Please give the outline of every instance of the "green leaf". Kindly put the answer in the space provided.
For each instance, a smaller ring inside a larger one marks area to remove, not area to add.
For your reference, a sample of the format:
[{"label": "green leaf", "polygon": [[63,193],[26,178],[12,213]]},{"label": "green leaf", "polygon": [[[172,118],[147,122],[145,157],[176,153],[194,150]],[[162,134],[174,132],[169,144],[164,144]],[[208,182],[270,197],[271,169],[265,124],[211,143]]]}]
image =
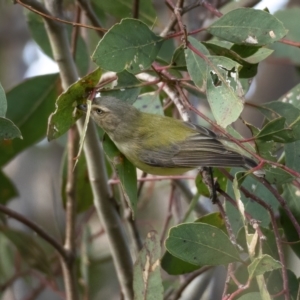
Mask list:
[{"label": "green leaf", "polygon": [[176,257],[171,254],[167,251],[166,251],[161,260],[161,266],[168,274],[173,275],[180,275],[192,272],[199,269],[200,268],[198,265],[194,265]]},{"label": "green leaf", "polygon": [[[76,208],[78,213],[85,211],[90,208],[93,204],[93,196],[89,178],[86,160],[85,155],[81,155],[79,158],[75,173],[76,179],[76,186],[75,184],[77,203]],[[62,171],[61,178],[62,182],[61,187],[61,196],[63,201],[64,207],[66,202],[66,194],[67,172],[67,155],[64,155],[62,165]]]},{"label": "green leaf", "polygon": [[245,96],[239,79],[238,72],[240,65],[236,62],[224,57],[209,56],[210,62],[208,66],[207,83],[207,97],[213,114],[218,124],[225,128],[237,119],[240,115],[243,109],[243,103],[240,97]]},{"label": "green leaf", "polygon": [[[39,46],[46,55],[53,59],[53,55],[51,45],[45,28],[45,24],[42,17],[35,13],[27,11],[26,15],[27,17],[27,21],[29,29],[34,40]],[[86,45],[82,37],[78,35],[75,59],[76,64],[81,75],[85,75],[88,70],[90,61],[89,56]],[[66,37],[70,43],[72,34],[73,26],[66,25],[67,33],[68,36]]]},{"label": "green leaf", "polygon": [[20,131],[18,127],[11,121],[10,120],[3,117],[0,117],[0,141],[7,140],[11,140],[15,138],[18,138],[22,139],[22,136]]},{"label": "green leaf", "polygon": [[[180,68],[186,70],[187,65],[185,55],[185,51],[189,50],[187,49],[185,50],[183,46],[179,46],[174,52],[171,60],[171,64],[172,68]],[[195,46],[193,41],[196,40],[191,37],[188,37],[189,41]],[[188,52],[190,53],[190,58],[192,55],[192,53]],[[189,72],[191,76],[191,72],[189,70]],[[197,49],[199,50],[198,47]]]},{"label": "green leaf", "polygon": [[268,141],[272,140],[279,143],[288,143],[294,141],[294,138],[292,134],[292,130],[288,128],[285,128],[285,119],[284,117],[280,117],[272,120],[268,122],[267,123],[258,134],[258,135],[255,137],[264,141]]},{"label": "green leaf", "polygon": [[26,262],[32,267],[44,273],[49,274],[51,269],[50,264],[47,258],[48,257],[43,248],[41,247],[36,239],[26,233],[5,227],[0,227],[0,231],[15,245],[18,251]]},{"label": "green leaf", "polygon": [[[280,259],[279,256],[276,242],[276,238],[273,229],[263,228],[265,227],[260,227],[261,230],[266,239],[262,244],[262,249],[264,254],[268,254],[269,255],[274,259],[278,260]],[[283,236],[283,231],[280,227],[279,232],[280,230],[280,236]]]},{"label": "green leaf", "polygon": [[212,55],[214,55],[223,56],[231,59],[239,63],[242,67],[240,71],[239,72],[239,77],[242,78],[251,78],[255,76],[257,72],[257,64],[251,64],[249,63],[235,52],[230,49],[225,48],[227,47],[222,47],[213,43],[208,43],[203,43],[209,50]]},{"label": "green leaf", "polygon": [[56,103],[56,108],[49,118],[49,122],[47,134],[48,140],[50,141],[59,137],[65,133],[82,115],[82,112],[78,111],[76,108],[78,105],[83,103],[87,98],[90,91],[96,86],[99,81],[102,72],[99,68],[84,77],[73,84],[64,92],[57,98]]},{"label": "green leaf", "polygon": [[239,300],[263,300],[265,299],[262,299],[260,293],[258,292],[251,292],[253,293],[249,293],[245,294],[242,296],[236,299]]},{"label": "green leaf", "polygon": [[[0,251],[1,255],[0,264],[0,285],[2,288],[2,285],[6,283],[15,273],[15,254],[12,250],[11,244],[10,240],[5,237],[0,230]],[[1,293],[2,289],[0,289],[0,296],[1,298]]]},{"label": "green leaf", "polygon": [[[284,289],[283,285],[282,274],[281,270],[274,270],[268,274],[268,273],[264,275],[266,278],[267,286],[268,292],[269,290],[270,295],[275,295],[279,293]],[[299,298],[299,280],[297,277],[291,270],[287,269],[287,277],[288,287],[290,295],[290,299],[293,300],[298,300]],[[284,300],[284,295],[282,295],[273,299],[275,299],[281,300]],[[257,299],[255,298],[251,298],[255,300]]]},{"label": "green leaf", "polygon": [[[280,206],[277,200],[271,192],[263,185],[255,180],[252,176],[247,176],[242,185],[244,187],[248,190],[253,193],[260,198],[270,205],[274,212]],[[270,221],[270,217],[267,211],[261,206],[257,203],[250,199],[245,197],[243,193],[241,193],[241,199],[244,205],[246,211],[251,215],[253,219],[260,221],[260,226],[264,227],[268,227]],[[236,235],[238,231],[243,225],[240,215],[236,208],[235,208],[228,202],[226,202],[226,211],[234,232]],[[227,188],[227,193],[233,198],[235,198],[233,193],[232,184],[228,181]],[[234,168],[230,171],[232,175],[241,170],[241,169]]]},{"label": "green leaf", "polygon": [[211,225],[220,229],[226,234],[227,234],[227,231],[224,220],[220,212],[213,212],[215,213],[210,213],[201,217],[194,222],[198,223],[202,223]]},{"label": "green leaf", "polygon": [[208,198],[212,195],[211,194],[207,186],[202,179],[202,177],[198,172],[195,182],[195,184],[197,188],[197,190],[199,194]]},{"label": "green leaf", "polygon": [[126,157],[122,154],[111,140],[107,134],[105,134],[103,140],[103,148],[109,160],[113,165],[120,180],[122,189],[124,193],[125,198],[134,216],[135,216],[136,212],[137,204],[137,178],[136,169]]},{"label": "green leaf", "polygon": [[177,50],[175,50],[174,40],[172,39],[167,39],[162,42],[162,45],[157,55],[157,56],[156,60],[162,64],[163,65],[169,65],[171,62],[172,56],[171,58],[170,53],[172,53]]},{"label": "green leaf", "polygon": [[164,115],[164,111],[160,101],[159,94],[156,92],[151,92],[149,93],[141,94],[137,99],[134,104],[135,107],[139,110],[143,112],[155,114]]},{"label": "green leaf", "polygon": [[141,89],[140,85],[141,83],[135,76],[125,70],[121,72],[116,74],[118,78],[116,87],[111,85],[111,87],[114,90],[104,89],[101,90],[101,94],[105,96],[111,96],[124,101],[128,102],[132,104],[135,101],[139,94]]},{"label": "green leaf", "polygon": [[236,44],[261,46],[269,44],[279,40],[286,35],[287,31],[281,22],[273,16],[266,12],[261,10],[257,10],[250,8],[239,8],[224,15],[210,26],[208,30],[211,34],[222,39],[227,40]]},{"label": "green leaf", "polygon": [[4,141],[0,142],[0,166],[3,165],[23,150],[39,141],[46,136],[47,124],[48,117],[53,109],[55,100],[57,96],[58,84],[58,74],[50,74],[31,78],[23,82],[7,93],[8,104],[7,117],[16,124],[22,133],[23,140],[17,139],[10,141]]},{"label": "green leaf", "polygon": [[288,103],[293,105],[298,109],[300,109],[300,96],[299,98],[300,92],[300,83],[295,86],[295,87],[290,90],[279,99],[277,100],[284,103]]},{"label": "green leaf", "polygon": [[[283,10],[278,11],[274,14],[284,25],[288,30],[288,32],[285,38],[294,41],[299,41],[300,39],[299,24],[299,20],[300,8],[296,6]],[[271,47],[275,50],[274,53],[274,57],[281,59],[286,59],[299,66],[300,64],[300,47],[295,47],[281,43],[276,43]]]},{"label": "green leaf", "polygon": [[5,174],[1,171],[0,172],[0,203],[4,205],[12,198],[18,196],[18,193],[14,185],[13,184]]},{"label": "green leaf", "polygon": [[160,272],[160,259],[161,251],[160,242],[158,234],[154,231],[150,231],[147,235],[144,245],[138,256],[137,260],[134,265],[133,283],[134,297],[135,300],[153,299],[163,299],[163,289],[162,280]]},{"label": "green leaf", "polygon": [[[91,0],[92,4],[98,9],[102,10],[105,14],[109,14],[115,17],[120,19],[127,18],[132,16],[132,9],[134,5],[134,0],[124,0],[105,1]],[[154,25],[157,19],[156,13],[151,0],[139,0],[139,19],[150,26]]]},{"label": "green leaf", "polygon": [[123,19],[121,22],[113,26],[104,36],[101,40],[92,56],[93,61],[100,67],[106,70],[120,72],[125,69],[134,74],[140,72],[149,68],[155,59],[162,44],[163,38],[156,35],[150,30],[146,24],[138,20],[132,19]]},{"label": "green leaf", "polygon": [[275,184],[278,186],[283,184],[288,183],[294,180],[294,176],[282,169],[269,165],[267,165],[264,169],[266,173],[266,178],[271,184]]},{"label": "green leaf", "polygon": [[199,223],[191,223],[187,224],[182,224],[172,228],[166,241],[166,249],[173,255],[191,264],[200,266],[207,265],[224,265],[233,262],[240,261],[239,255],[235,247],[233,246],[228,237],[223,231],[216,227],[207,224]]},{"label": "green leaf", "polygon": [[0,117],[5,117],[7,109],[7,102],[5,92],[1,84],[0,85]]},{"label": "green leaf", "polygon": [[282,264],[278,261],[274,259],[270,256],[266,254],[265,254],[260,257],[255,258],[248,267],[249,277],[250,278],[252,278],[259,275],[263,275],[266,272],[273,271],[271,270],[277,269],[282,267]]},{"label": "green leaf", "polygon": [[[207,78],[207,62],[193,51],[189,48],[186,48],[184,51],[187,68],[190,75],[195,84],[198,88],[203,90],[205,87],[206,82]],[[209,53],[205,46],[194,38],[189,36],[188,40],[194,48],[195,48],[204,55],[209,55]]]},{"label": "green leaf", "polygon": [[270,102],[265,104],[258,108],[269,120],[272,120],[279,117],[283,117],[286,119],[286,123],[289,129],[294,140],[299,140],[300,138],[300,109],[297,108],[293,105],[289,103],[285,103],[277,101],[273,101],[275,102]]},{"label": "green leaf", "polygon": [[[300,217],[300,196],[299,189],[294,186],[295,185],[289,184],[287,184],[283,186],[284,190],[282,195],[293,214],[297,221]],[[281,224],[284,230],[286,238],[287,238],[288,242],[294,242],[299,241],[299,237],[298,234],[289,218],[286,214],[286,213],[282,208],[280,211],[280,216]],[[292,244],[290,245],[293,250],[298,257],[299,259],[300,257],[300,243],[295,243],[297,244]]]},{"label": "green leaf", "polygon": [[285,157],[286,166],[300,173],[300,158],[299,153],[300,145],[300,141],[296,141],[296,142],[285,144],[284,149],[285,149],[286,159]]},{"label": "green leaf", "polygon": [[[192,264],[185,261],[173,255],[167,251],[166,251],[161,261],[161,265],[162,267],[168,274],[173,275],[177,275],[189,273],[194,271],[200,268],[198,265]],[[211,225],[221,229],[226,235],[227,231],[223,218],[219,212],[214,212],[216,213],[211,213],[199,218],[194,222],[197,223],[203,223]]]},{"label": "green leaf", "polygon": [[265,59],[269,56],[274,52],[274,50],[263,47],[259,47],[247,45],[241,45],[233,44],[231,48],[231,50],[238,54],[242,59],[250,64],[257,64]]}]

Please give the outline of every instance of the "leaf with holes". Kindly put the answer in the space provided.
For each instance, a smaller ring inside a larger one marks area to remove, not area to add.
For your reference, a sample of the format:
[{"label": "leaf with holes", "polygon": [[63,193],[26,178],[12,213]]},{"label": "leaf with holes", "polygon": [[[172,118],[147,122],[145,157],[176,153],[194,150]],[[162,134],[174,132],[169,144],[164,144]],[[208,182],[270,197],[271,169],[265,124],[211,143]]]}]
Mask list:
[{"label": "leaf with holes", "polygon": [[226,57],[208,56],[207,85],[207,97],[213,114],[218,124],[225,128],[237,119],[240,115],[243,109],[243,103],[242,98],[244,94],[242,86],[239,80],[238,72],[241,66],[236,62]]},{"label": "leaf with holes", "polygon": [[97,46],[95,51],[92,56],[93,61],[100,67],[106,70],[117,72],[121,72],[125,69],[130,72],[135,74],[149,68],[156,57],[159,51],[163,41],[163,39],[152,32],[147,25],[140,21],[135,19],[123,19],[121,22],[115,25],[106,33]]}]

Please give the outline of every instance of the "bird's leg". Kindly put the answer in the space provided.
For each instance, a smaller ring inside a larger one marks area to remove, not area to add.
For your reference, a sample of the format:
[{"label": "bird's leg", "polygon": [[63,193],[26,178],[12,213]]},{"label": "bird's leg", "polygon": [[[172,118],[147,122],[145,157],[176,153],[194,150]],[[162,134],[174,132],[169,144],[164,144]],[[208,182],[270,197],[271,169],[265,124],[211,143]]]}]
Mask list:
[{"label": "bird's leg", "polygon": [[201,174],[203,182],[207,187],[209,191],[210,195],[211,200],[212,198],[212,203],[215,204],[217,200],[217,192],[216,194],[217,186],[215,185],[219,184],[216,182],[215,184],[213,174],[213,169],[210,167],[202,167],[199,169],[199,173]]}]

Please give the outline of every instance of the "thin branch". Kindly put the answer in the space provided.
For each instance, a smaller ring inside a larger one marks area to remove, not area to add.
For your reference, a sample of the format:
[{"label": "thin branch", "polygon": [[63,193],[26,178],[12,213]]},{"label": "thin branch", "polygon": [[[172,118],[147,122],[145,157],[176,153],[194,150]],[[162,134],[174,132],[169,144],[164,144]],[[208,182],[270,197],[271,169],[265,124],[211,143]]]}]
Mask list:
[{"label": "thin branch", "polygon": [[293,41],[288,39],[282,38],[284,39],[282,39],[278,41],[284,44],[290,45],[295,47],[300,48],[300,42]]},{"label": "thin branch", "polygon": [[133,18],[137,19],[139,18],[139,14],[140,0],[134,0],[133,3],[133,12],[132,14]]},{"label": "thin branch", "polygon": [[65,20],[52,16],[46,8],[40,3],[34,0],[25,0],[23,1],[19,0],[15,0],[16,2],[17,3],[29,10],[41,16],[50,20],[55,21],[69,25],[82,27],[95,30],[98,31],[105,32],[108,30],[103,28],[91,26],[79,23],[77,23]]},{"label": "thin branch", "polygon": [[223,16],[223,14],[215,7],[208,2],[204,0],[202,0],[201,3],[201,5],[210,11],[214,16],[219,17]]},{"label": "thin branch", "polygon": [[[281,242],[279,230],[277,225],[275,216],[270,205],[266,203],[261,199],[254,194],[250,192],[245,188],[242,186],[240,186],[240,189],[244,194],[247,198],[251,198],[252,199],[267,210],[270,216],[271,222],[274,232],[275,239],[278,251],[279,256],[282,266],[282,271],[283,285],[285,292],[285,299],[288,300],[289,298],[289,293],[288,280],[287,271],[286,267],[284,254]],[[222,169],[222,173],[228,178],[232,181],[233,181],[233,176],[229,173],[226,170]]]},{"label": "thin branch", "polygon": [[60,244],[51,236],[38,225],[35,223],[31,221],[22,215],[10,209],[5,206],[0,204],[0,211],[5,214],[17,220],[23,224],[30,228],[35,232],[43,239],[53,246],[61,256],[66,262],[69,258],[67,253],[61,244]]},{"label": "thin branch", "polygon": [[[80,6],[82,10],[95,28],[102,28],[101,22],[100,21],[94,11],[91,5],[90,0],[77,0],[77,1]],[[101,31],[99,30],[97,30],[98,35],[101,37],[103,37],[103,32],[108,31],[105,29]]]},{"label": "thin branch", "polygon": [[[161,33],[160,35],[161,37],[165,37],[168,33],[170,31],[173,29],[177,22],[177,18],[175,14],[174,13],[171,17],[171,19],[167,25]],[[178,0],[176,6],[177,7],[182,9],[184,0]],[[166,1],[166,4],[168,4],[168,8],[169,6],[173,11],[174,9],[174,7],[172,3],[170,7],[170,3],[169,1]],[[183,10],[180,12],[183,13]],[[185,11],[186,12],[189,10]]]},{"label": "thin branch", "polygon": [[67,172],[66,195],[66,214],[65,237],[65,242],[64,247],[69,255],[69,259],[67,264],[62,264],[65,276],[64,275],[65,282],[69,280],[69,283],[66,283],[66,287],[69,287],[73,290],[70,290],[70,294],[73,295],[77,292],[77,283],[74,279],[76,278],[76,266],[75,262],[76,254],[76,237],[75,233],[76,219],[76,206],[77,208],[76,199],[76,168],[73,172],[74,166],[74,157],[76,157],[78,140],[78,132],[76,127],[72,126],[68,133],[68,142],[67,146],[68,156]]},{"label": "thin branch", "polygon": [[[77,26],[75,26],[72,31],[71,42],[71,51],[73,59],[75,60],[76,53],[77,47],[77,42],[79,34],[79,27]],[[79,23],[80,21],[81,13],[81,9],[77,4],[76,9],[76,11],[75,22]]]}]

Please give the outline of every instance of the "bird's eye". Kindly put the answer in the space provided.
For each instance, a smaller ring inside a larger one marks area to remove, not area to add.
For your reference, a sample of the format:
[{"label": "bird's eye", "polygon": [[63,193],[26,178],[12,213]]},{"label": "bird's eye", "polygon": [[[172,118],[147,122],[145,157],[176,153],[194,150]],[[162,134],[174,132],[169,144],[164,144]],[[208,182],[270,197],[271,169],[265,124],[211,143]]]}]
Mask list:
[{"label": "bird's eye", "polygon": [[103,110],[102,110],[98,108],[95,109],[95,110],[98,115],[99,113],[99,115],[103,113]]}]

